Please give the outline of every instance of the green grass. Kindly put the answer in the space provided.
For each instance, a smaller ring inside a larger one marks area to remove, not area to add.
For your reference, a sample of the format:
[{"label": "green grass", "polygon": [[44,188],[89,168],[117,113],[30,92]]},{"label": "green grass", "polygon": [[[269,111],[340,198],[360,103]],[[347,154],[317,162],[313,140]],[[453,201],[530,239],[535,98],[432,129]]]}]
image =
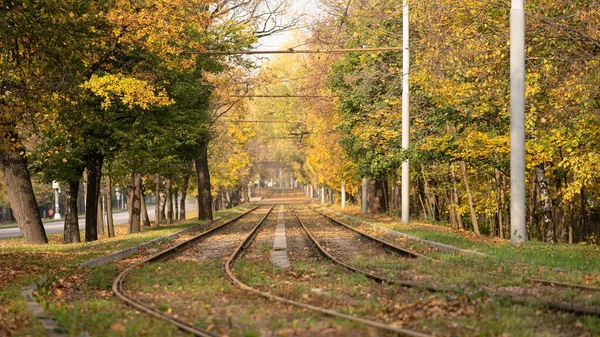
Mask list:
[{"label": "green grass", "polygon": [[396,222],[388,223],[377,222],[360,216],[355,217],[379,226],[396,230],[403,233],[424,239],[449,245],[463,249],[472,250],[493,256],[504,262],[522,263],[553,268],[558,268],[571,271],[596,272],[600,270],[600,246],[580,244],[574,245],[559,243],[550,244],[541,242],[531,241],[518,247],[512,246],[508,240],[499,240],[495,242],[483,240],[476,240],[451,232],[434,230],[435,227],[424,226],[417,228],[419,224],[404,225]]},{"label": "green grass", "polygon": [[[99,328],[103,332],[97,334],[92,330],[93,335],[136,335],[134,331],[160,331],[156,336],[171,335],[171,326],[167,329],[155,326],[156,322],[145,315],[139,316],[129,308],[122,306],[117,299],[97,299],[84,297],[68,304],[60,302],[52,293],[55,281],[74,275],[86,275],[85,289],[90,292],[93,298],[99,292],[110,293],[112,281],[119,271],[119,267],[113,264],[92,268],[79,268],[78,263],[101,256],[194,226],[201,222],[189,221],[175,225],[155,227],[136,234],[121,235],[114,238],[101,237],[98,241],[74,244],[62,244],[62,233],[48,235],[50,245],[24,245],[22,238],[14,238],[0,239],[0,274],[5,275],[0,281],[0,325],[5,319],[15,322],[14,327],[10,329],[10,333],[16,336],[37,336],[43,334],[43,327],[29,312],[20,292],[23,287],[42,278],[39,289],[38,299],[56,315],[61,327],[71,335],[76,336],[81,332],[93,325],[84,325],[106,317],[106,324]],[[215,217],[242,212],[249,206],[245,205],[233,209],[216,212]],[[108,323],[112,319],[122,319],[126,330],[122,332],[120,326],[115,326],[117,330],[111,329]],[[149,321],[148,326],[143,329],[140,324],[144,321]],[[84,320],[85,322],[76,322],[75,318]]]},{"label": "green grass", "polygon": [[179,336],[183,335],[176,327],[168,323],[152,319],[148,319],[147,315],[126,307],[115,298],[108,299],[88,299],[70,304],[63,305],[49,304],[49,309],[52,313],[61,327],[65,327],[68,331],[70,336],[77,336],[82,332],[86,331],[96,336],[138,336],[151,334],[155,336]]}]

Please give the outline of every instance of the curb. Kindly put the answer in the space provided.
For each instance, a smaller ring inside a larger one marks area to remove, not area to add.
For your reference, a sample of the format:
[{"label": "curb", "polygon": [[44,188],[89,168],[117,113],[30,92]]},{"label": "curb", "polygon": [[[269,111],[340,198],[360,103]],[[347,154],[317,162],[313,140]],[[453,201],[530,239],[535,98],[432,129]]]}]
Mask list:
[{"label": "curb", "polygon": [[[133,246],[96,258],[82,262],[78,265],[81,267],[94,267],[107,264],[112,262],[118,260],[124,259],[139,252],[140,248],[152,245],[168,239],[177,239],[180,235],[195,231],[199,229],[209,223],[211,223],[211,221],[204,221],[204,222],[174,233],[147,241],[134,246]],[[216,221],[221,219],[224,217],[218,217],[212,220],[212,221]]]},{"label": "curb", "polygon": [[[147,246],[169,239],[174,239],[183,234],[194,231],[211,222],[222,219],[225,215],[214,219],[211,221],[205,221],[199,224],[165,236],[150,240],[134,246],[126,248],[116,252],[80,263],[79,266],[84,267],[88,266],[93,267],[102,265],[125,258],[138,253],[140,248]],[[62,333],[57,323],[49,314],[45,312],[41,305],[34,300],[33,293],[37,288],[37,284],[33,283],[21,290],[21,296],[25,299],[29,310],[40,322],[43,326],[48,337],[66,337],[67,335]],[[79,336],[90,336],[86,333],[83,333]]]},{"label": "curb", "polygon": [[63,337],[67,334],[62,333],[58,325],[48,313],[46,313],[40,304],[36,302],[33,296],[33,292],[37,289],[37,285],[33,283],[28,286],[22,289],[21,294],[25,299],[29,310],[40,322],[43,326],[45,330],[47,336],[52,337]]},{"label": "curb", "polygon": [[327,210],[335,214],[372,227],[383,231],[390,235],[394,236],[401,237],[422,243],[431,247],[434,247],[438,249],[443,252],[456,254],[461,255],[468,255],[486,257],[492,257],[490,255],[472,250],[464,249],[449,245],[437,242],[424,239],[410,235],[394,230],[383,227],[339,212],[328,209]]}]

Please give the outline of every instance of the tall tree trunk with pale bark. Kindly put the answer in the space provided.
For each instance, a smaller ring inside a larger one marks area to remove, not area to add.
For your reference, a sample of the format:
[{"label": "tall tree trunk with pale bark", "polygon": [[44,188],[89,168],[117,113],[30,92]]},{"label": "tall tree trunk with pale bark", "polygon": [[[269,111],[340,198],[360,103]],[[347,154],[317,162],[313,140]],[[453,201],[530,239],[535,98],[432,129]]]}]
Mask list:
[{"label": "tall tree trunk with pale bark", "polygon": [[103,207],[102,196],[102,195],[101,191],[98,200],[98,204],[97,223],[97,231],[99,235],[104,235],[105,233],[104,226]]},{"label": "tall tree trunk with pale bark", "polygon": [[78,201],[79,181],[70,181],[66,183],[66,196],[65,219],[64,228],[63,243],[77,243],[81,242],[79,227],[78,210]]},{"label": "tall tree trunk with pale bark", "polygon": [[86,226],[85,230],[86,242],[98,240],[98,201],[100,193],[100,188],[101,174],[104,157],[100,154],[89,155],[86,161],[87,182],[86,205]]},{"label": "tall tree trunk with pale bark", "polygon": [[108,234],[109,238],[111,237],[115,237],[114,226],[113,216],[112,203],[112,181],[110,176],[105,176],[105,188],[106,208],[107,220]]},{"label": "tall tree trunk with pale bark", "polygon": [[198,220],[213,220],[212,207],[212,200],[208,162],[208,144],[203,144],[202,148],[202,152],[199,158],[194,161],[195,162],[198,186]]},{"label": "tall tree trunk with pale bark", "polygon": [[141,205],[141,209],[142,223],[144,227],[150,227],[151,225],[149,218],[148,212],[145,200],[145,195],[144,197],[143,193],[140,199]]},{"label": "tall tree trunk with pale bark", "polygon": [[543,163],[539,165],[535,166],[536,179],[538,183],[539,189],[540,200],[542,208],[542,227],[544,231],[544,240],[551,243],[555,241],[554,236],[554,225],[552,217],[552,200],[550,196],[548,183],[545,172],[545,167]]},{"label": "tall tree trunk with pale bark", "polygon": [[41,218],[38,205],[35,197],[28,167],[27,158],[19,153],[17,149],[5,151],[0,150],[0,164],[5,183],[7,187],[9,199],[13,213],[26,244],[46,244],[48,241],[44,227]]}]

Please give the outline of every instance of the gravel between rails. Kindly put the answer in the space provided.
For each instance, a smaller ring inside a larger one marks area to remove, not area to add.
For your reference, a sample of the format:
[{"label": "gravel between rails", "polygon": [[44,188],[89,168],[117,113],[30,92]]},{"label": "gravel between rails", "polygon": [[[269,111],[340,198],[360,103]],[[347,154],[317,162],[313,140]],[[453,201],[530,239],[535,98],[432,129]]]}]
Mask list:
[{"label": "gravel between rails", "polygon": [[[288,299],[314,306],[333,310],[399,328],[405,324],[390,317],[388,308],[403,300],[405,289],[396,286],[382,285],[372,281],[359,274],[353,273],[323,258],[305,236],[291,211],[285,211],[285,218],[287,239],[291,268],[284,270],[272,266],[263,246],[254,243],[238,261],[234,271],[243,283],[258,290]],[[396,335],[393,333],[368,327],[358,323],[343,320],[339,321],[340,327],[332,330],[339,331],[336,336],[381,336]],[[261,231],[256,238],[263,236],[265,232]],[[262,277],[255,277],[258,273]]]},{"label": "gravel between rails", "polygon": [[419,274],[410,269],[410,262],[415,258],[403,256],[387,251],[379,244],[349,229],[339,225],[315,211],[307,208],[295,211],[302,220],[307,228],[327,251],[343,261],[369,272],[394,279],[421,282],[427,278],[427,276]]}]

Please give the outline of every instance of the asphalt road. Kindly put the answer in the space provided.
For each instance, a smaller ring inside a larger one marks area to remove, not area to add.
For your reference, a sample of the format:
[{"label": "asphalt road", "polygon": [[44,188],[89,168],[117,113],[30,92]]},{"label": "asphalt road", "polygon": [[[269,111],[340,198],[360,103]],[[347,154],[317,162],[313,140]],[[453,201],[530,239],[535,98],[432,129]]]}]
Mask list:
[{"label": "asphalt road", "polygon": [[[44,222],[44,226],[47,234],[58,233],[62,233],[64,229],[64,221],[54,221],[50,220],[49,222]],[[18,227],[14,227],[12,228],[8,228],[0,229],[0,238],[17,237],[22,235]],[[126,224],[129,220],[129,216],[127,211],[122,212],[117,212],[113,213],[114,225]],[[148,205],[148,212],[150,220],[154,220],[154,215],[155,205]],[[196,203],[186,203],[186,211],[196,210]],[[79,227],[81,230],[85,229],[85,218],[79,218]]]}]

